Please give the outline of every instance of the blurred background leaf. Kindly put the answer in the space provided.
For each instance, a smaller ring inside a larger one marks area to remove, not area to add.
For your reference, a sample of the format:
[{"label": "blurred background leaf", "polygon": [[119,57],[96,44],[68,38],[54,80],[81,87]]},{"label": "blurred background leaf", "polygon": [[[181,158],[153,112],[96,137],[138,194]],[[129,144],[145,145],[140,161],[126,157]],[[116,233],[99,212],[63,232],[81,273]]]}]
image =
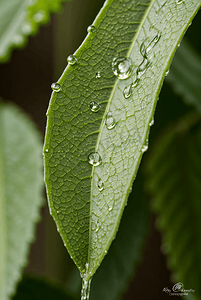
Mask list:
[{"label": "blurred background leaf", "polygon": [[58,11],[61,7],[61,3],[65,0],[26,0],[1,0],[0,3],[0,62],[7,62],[10,57],[12,48],[20,47],[24,46],[27,40],[27,36],[37,32],[39,25],[47,23],[50,17],[50,13]]},{"label": "blurred background leaf", "polygon": [[1,103],[0,106],[0,215],[0,264],[1,268],[0,277],[0,299],[3,300],[9,299],[10,295],[15,291],[15,287],[21,276],[22,269],[27,262],[27,257],[30,243],[34,238],[34,232],[35,224],[39,218],[39,209],[42,203],[43,181],[42,158],[42,141],[34,125],[27,116],[14,105]]},{"label": "blurred background leaf", "polygon": [[168,265],[174,275],[172,278],[174,282],[182,282],[184,285],[184,289],[194,289],[196,299],[201,299],[201,288],[200,284],[201,272],[201,217],[201,187],[200,183],[201,165],[201,115],[192,113],[173,125],[159,136],[158,140],[154,142],[153,149],[146,162],[147,178],[147,185],[153,199],[153,206],[154,210],[157,214],[157,226],[162,231],[163,237],[163,243],[162,248],[168,259]]}]

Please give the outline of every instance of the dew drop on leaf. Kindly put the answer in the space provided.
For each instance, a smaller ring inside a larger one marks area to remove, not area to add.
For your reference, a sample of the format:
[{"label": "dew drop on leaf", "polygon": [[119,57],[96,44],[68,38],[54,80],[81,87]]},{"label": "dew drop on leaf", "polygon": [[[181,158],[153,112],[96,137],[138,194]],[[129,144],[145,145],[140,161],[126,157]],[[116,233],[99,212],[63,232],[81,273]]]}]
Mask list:
[{"label": "dew drop on leaf", "polygon": [[100,177],[97,184],[99,191],[102,191],[104,188],[104,183]]},{"label": "dew drop on leaf", "polygon": [[165,77],[166,76],[169,74],[169,70],[168,69],[165,73]]},{"label": "dew drop on leaf", "polygon": [[41,22],[45,17],[45,12],[42,10],[38,11],[33,17],[33,19],[37,22]]},{"label": "dew drop on leaf", "polygon": [[22,28],[22,32],[27,35],[29,35],[32,31],[32,25],[30,23],[26,23],[24,24],[23,24]]},{"label": "dew drop on leaf", "polygon": [[58,83],[52,83],[51,87],[53,91],[57,92],[61,91],[61,85]]},{"label": "dew drop on leaf", "polygon": [[49,149],[45,149],[45,152],[48,153],[49,151]]},{"label": "dew drop on leaf", "polygon": [[75,55],[69,55],[67,58],[67,62],[71,65],[75,65],[77,63],[77,59]]},{"label": "dew drop on leaf", "polygon": [[118,58],[114,58],[112,64],[112,68],[114,75],[118,77],[120,79],[126,79],[131,75],[132,71],[132,61],[128,58],[120,57],[116,57]]},{"label": "dew drop on leaf", "polygon": [[100,104],[96,102],[92,101],[91,103],[90,101],[90,108],[92,112],[98,112],[100,108]]},{"label": "dew drop on leaf", "polygon": [[154,119],[152,119],[149,124],[149,126],[152,126],[154,123]]},{"label": "dew drop on leaf", "polygon": [[132,92],[132,84],[129,85],[124,88],[123,94],[125,99],[127,99],[131,96]]},{"label": "dew drop on leaf", "polygon": [[105,125],[106,123],[106,128],[109,130],[115,127],[116,123],[113,117],[111,112],[108,112],[106,116]]},{"label": "dew drop on leaf", "polygon": [[89,33],[93,33],[97,30],[96,29],[94,25],[90,25],[89,27],[88,25],[87,32]]},{"label": "dew drop on leaf", "polygon": [[102,160],[100,155],[96,152],[92,153],[88,156],[88,161],[91,165],[95,166],[99,166],[101,164]]},{"label": "dew drop on leaf", "polygon": [[96,78],[101,78],[101,75],[99,70],[96,74]]},{"label": "dew drop on leaf", "polygon": [[143,145],[141,149],[141,150],[143,153],[148,150],[148,145]]}]

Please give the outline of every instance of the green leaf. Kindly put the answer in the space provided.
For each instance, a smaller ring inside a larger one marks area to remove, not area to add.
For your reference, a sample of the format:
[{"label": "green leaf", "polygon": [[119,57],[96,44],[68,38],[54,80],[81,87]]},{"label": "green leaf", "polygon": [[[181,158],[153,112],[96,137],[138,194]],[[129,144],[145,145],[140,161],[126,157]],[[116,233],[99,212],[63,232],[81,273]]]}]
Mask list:
[{"label": "green leaf", "polygon": [[[114,300],[119,299],[126,288],[130,280],[133,276],[136,266],[141,259],[143,244],[144,244],[147,231],[149,216],[149,210],[148,199],[144,193],[144,178],[140,172],[139,172],[130,195],[129,194],[128,202],[122,217],[121,225],[118,230],[117,235],[96,274],[93,280],[93,283],[91,289],[91,300]],[[73,293],[79,297],[80,289],[80,278],[78,270],[74,275],[73,273],[73,277],[68,285],[68,289]]]},{"label": "green leaf", "polygon": [[33,300],[63,300],[73,300],[74,298],[66,293],[66,291],[61,287],[54,284],[53,284],[47,280],[39,278],[31,277],[32,276],[27,276],[23,278],[23,280],[19,283],[16,294],[13,298],[12,300],[28,300],[26,299]]},{"label": "green leaf", "polygon": [[199,55],[192,48],[185,39],[182,42],[180,47],[176,53],[171,66],[170,71],[166,79],[167,81],[172,87],[175,92],[182,96],[182,97],[187,104],[192,105],[196,108],[198,112],[201,112],[201,83],[200,85],[201,79],[201,59]]},{"label": "green leaf", "polygon": [[9,58],[11,54],[11,49],[15,47],[23,46],[27,40],[27,36],[31,34],[36,33],[38,29],[40,24],[45,24],[49,19],[51,11],[52,12],[58,11],[62,2],[66,0],[9,0],[1,0],[0,3],[0,62],[6,62]]},{"label": "green leaf", "polygon": [[[48,112],[48,122],[44,149],[45,163],[45,178],[49,199],[50,211],[56,222],[58,229],[69,252],[79,269],[84,275],[84,280],[88,280],[93,275],[103,259],[116,233],[129,192],[130,187],[136,174],[143,153],[147,148],[147,139],[158,95],[166,72],[174,52],[190,22],[200,6],[197,0],[188,0],[181,2],[174,0],[162,1],[108,0],[94,22],[94,26],[76,53],[76,59],[72,56],[68,59],[69,63],[58,83],[52,86],[54,90]],[[113,74],[118,72],[120,77],[127,77],[131,71],[132,75],[127,79],[120,80]],[[128,89],[133,93],[125,99],[123,91]],[[133,65],[129,68],[131,61]]]},{"label": "green leaf", "polygon": [[200,155],[201,151],[201,115],[191,114],[178,123],[173,125],[159,136],[158,141],[154,143],[148,159],[146,163],[148,176],[147,181],[149,189],[153,197],[153,207],[158,216],[157,224],[163,235],[163,251],[168,255],[168,265],[174,275],[174,283],[181,282],[184,284],[184,289],[191,289],[195,290],[195,294],[191,294],[197,299],[201,299],[201,287],[200,283],[201,273],[201,203],[200,199],[201,193],[200,181],[201,167],[201,159]]},{"label": "green leaf", "polygon": [[3,300],[9,299],[10,295],[15,291],[15,284],[19,281],[22,268],[26,263],[26,259],[28,252],[29,244],[33,239],[34,226],[39,217],[39,208],[42,202],[43,183],[42,164],[42,147],[40,138],[34,126],[31,122],[19,109],[12,105],[0,104],[0,270],[0,299]]}]

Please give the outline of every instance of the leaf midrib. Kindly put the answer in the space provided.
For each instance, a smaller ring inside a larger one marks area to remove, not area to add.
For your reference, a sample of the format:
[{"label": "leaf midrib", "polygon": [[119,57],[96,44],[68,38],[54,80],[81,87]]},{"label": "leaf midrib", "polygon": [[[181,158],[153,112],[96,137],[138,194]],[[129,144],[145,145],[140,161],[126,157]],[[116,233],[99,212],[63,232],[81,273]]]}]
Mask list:
[{"label": "leaf midrib", "polygon": [[[95,151],[96,153],[99,146],[102,130],[105,122],[106,114],[108,113],[110,105],[114,95],[119,79],[116,79],[107,104],[100,126],[99,132],[95,149]],[[127,56],[129,57],[134,45],[136,40],[139,35],[139,33],[149,12],[152,7],[155,0],[152,0],[149,5],[144,4],[140,4],[148,7],[141,22],[135,22],[140,24],[138,28],[136,33],[133,38],[130,49],[128,51]],[[88,258],[88,262],[89,264],[90,256],[90,249],[91,235],[91,231],[92,211],[92,188],[93,190],[92,183],[93,185],[94,166],[92,166],[91,179],[91,184],[90,203],[90,212],[89,219],[90,217],[89,226],[89,243]],[[117,224],[115,228],[115,232],[117,230],[118,224]],[[98,17],[102,10],[101,10],[97,17]],[[110,239],[108,242],[109,245],[110,241]],[[112,4],[113,0],[111,3]]]}]

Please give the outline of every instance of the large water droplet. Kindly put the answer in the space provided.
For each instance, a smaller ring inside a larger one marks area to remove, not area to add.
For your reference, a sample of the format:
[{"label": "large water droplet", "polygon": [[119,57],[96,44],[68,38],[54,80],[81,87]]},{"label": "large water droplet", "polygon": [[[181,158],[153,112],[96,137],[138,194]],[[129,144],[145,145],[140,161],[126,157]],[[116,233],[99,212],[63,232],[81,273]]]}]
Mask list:
[{"label": "large water droplet", "polygon": [[88,25],[87,32],[89,33],[93,33],[97,30],[96,29],[94,25],[90,25],[89,27]]},{"label": "large water droplet", "polygon": [[67,62],[71,65],[75,65],[77,63],[77,59],[75,55],[71,55],[67,57]]},{"label": "large water droplet", "polygon": [[99,70],[96,74],[96,78],[101,78],[101,75]]},{"label": "large water droplet", "polygon": [[111,112],[108,112],[106,116],[105,122],[107,130],[108,129],[109,130],[115,127],[116,123],[113,117]]},{"label": "large water droplet", "polygon": [[98,112],[100,108],[101,107],[99,103],[93,101],[93,102],[90,103],[90,108],[92,112]]},{"label": "large water droplet", "polygon": [[100,177],[97,184],[99,191],[102,191],[104,188],[104,183]]},{"label": "large water droplet", "polygon": [[51,87],[53,91],[57,92],[61,91],[61,85],[58,83],[53,83],[52,82]]},{"label": "large water droplet", "polygon": [[132,71],[132,61],[128,58],[120,57],[118,57],[113,59],[112,66],[113,73],[120,79],[126,79],[131,75]]},{"label": "large water droplet", "polygon": [[101,157],[97,152],[93,152],[95,153],[91,153],[88,157],[88,160],[91,165],[96,166],[100,165],[102,161]]}]

